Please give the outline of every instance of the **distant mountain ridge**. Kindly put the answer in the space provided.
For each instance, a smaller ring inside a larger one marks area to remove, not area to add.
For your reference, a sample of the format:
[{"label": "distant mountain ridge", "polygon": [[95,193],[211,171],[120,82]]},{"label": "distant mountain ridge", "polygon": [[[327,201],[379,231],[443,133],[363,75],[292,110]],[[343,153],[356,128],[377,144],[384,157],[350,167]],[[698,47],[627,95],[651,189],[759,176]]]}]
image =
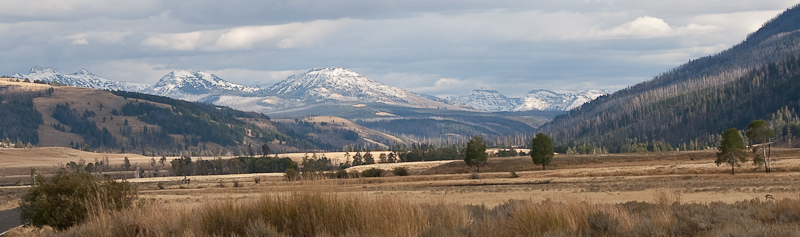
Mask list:
[{"label": "distant mountain ridge", "polygon": [[54,69],[45,67],[35,66],[26,74],[14,74],[13,77],[20,78],[26,78],[32,80],[39,80],[53,82],[57,82],[61,84],[98,89],[109,90],[117,90],[137,92],[147,89],[150,85],[146,84],[130,83],[111,80],[94,75],[84,68],[78,72],[70,74],[64,74]]},{"label": "distant mountain ridge", "polygon": [[171,72],[164,76],[156,84],[139,92],[150,94],[163,96],[191,101],[197,101],[209,96],[230,93],[234,93],[245,94],[259,92],[259,88],[241,85],[226,81],[212,74],[204,72],[193,72],[182,70]]},{"label": "distant mountain ridge", "polygon": [[28,74],[15,74],[13,77],[56,82],[67,85],[107,90],[115,90],[144,93],[191,101],[197,101],[232,107],[238,109],[267,113],[302,108],[309,108],[324,104],[339,103],[381,103],[416,108],[459,110],[478,110],[492,112],[537,110],[548,111],[561,111],[574,108],[604,93],[564,92],[560,93],[548,91],[548,96],[542,97],[543,93],[530,93],[522,98],[508,98],[498,92],[489,90],[477,90],[469,95],[444,99],[433,96],[413,93],[400,88],[386,85],[348,69],[337,67],[312,69],[304,73],[293,75],[282,81],[271,85],[249,86],[233,83],[206,72],[194,72],[183,70],[170,72],[153,85],[116,81],[96,76],[85,69],[71,74],[64,74],[52,68],[34,66]]},{"label": "distant mountain ridge", "polygon": [[469,108],[456,106],[427,98],[399,88],[386,85],[348,69],[334,67],[332,68],[315,68],[304,73],[291,76],[284,80],[264,89],[264,95],[272,96],[270,100],[265,100],[261,103],[276,106],[282,104],[296,107],[334,101],[343,102],[374,103],[380,103],[418,108],[440,108],[464,110]]},{"label": "distant mountain ridge", "polygon": [[525,111],[537,110],[542,111],[566,111],[574,109],[601,96],[609,94],[606,90],[586,90],[582,91],[572,90],[563,90],[557,91],[541,89],[532,90],[520,98],[509,98],[494,90],[478,89],[480,90],[473,90],[470,94],[459,96],[447,97],[448,100],[470,106],[476,109],[492,112]]}]

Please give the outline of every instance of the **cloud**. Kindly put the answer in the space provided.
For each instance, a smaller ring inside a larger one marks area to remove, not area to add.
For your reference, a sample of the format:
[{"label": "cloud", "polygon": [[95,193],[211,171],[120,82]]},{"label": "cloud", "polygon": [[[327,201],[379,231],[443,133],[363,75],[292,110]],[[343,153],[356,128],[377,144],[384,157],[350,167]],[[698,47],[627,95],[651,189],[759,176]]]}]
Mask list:
[{"label": "cloud", "polygon": [[71,44],[74,45],[88,45],[89,43],[87,39],[85,38],[75,38],[72,42]]},{"label": "cloud", "polygon": [[45,0],[15,1],[2,1],[2,7],[0,7],[0,21],[5,22],[36,21],[74,21],[101,17],[111,19],[133,19],[146,17],[150,15],[158,13],[163,5],[160,0],[120,0],[116,1],[94,0]]},{"label": "cloud", "polygon": [[672,27],[664,20],[660,18],[649,16],[642,16],[618,26],[613,27],[609,29],[599,29],[596,27],[588,33],[591,39],[641,39],[677,36],[687,34],[704,34],[720,29],[716,26],[701,25],[692,23],[682,27]]},{"label": "cloud", "polygon": [[166,34],[161,34],[149,37],[142,44],[146,46],[151,46],[166,50],[185,51],[189,51],[199,49],[206,43],[211,41],[208,32],[201,32],[197,32]]},{"label": "cloud", "polygon": [[185,1],[154,0],[36,0],[32,1],[5,1],[0,11],[0,51],[7,59],[0,59],[0,69],[5,74],[27,71],[31,65],[44,65],[68,71],[85,67],[98,74],[112,79],[152,83],[172,69],[205,70],[236,83],[264,82],[274,83],[292,74],[316,67],[340,66],[349,68],[387,84],[418,92],[437,95],[463,94],[481,87],[496,89],[509,95],[522,94],[536,88],[587,89],[591,87],[623,87],[649,78],[689,60],[718,52],[735,44],[787,7],[795,5],[795,0],[671,1],[603,0],[528,1],[506,0],[379,1],[367,0],[316,1],[238,1],[232,2],[205,0]]},{"label": "cloud", "polygon": [[244,50],[253,49],[255,45],[263,44],[267,48],[285,49],[310,46],[321,41],[328,35],[336,32],[347,19],[336,21],[321,20],[303,23],[294,23],[279,25],[251,26],[238,27],[220,30],[198,31],[183,33],[170,33],[153,35],[144,41],[142,45],[156,47],[160,49],[182,51],[200,50],[207,51]]},{"label": "cloud", "polygon": [[65,38],[71,39],[73,45],[84,45],[89,44],[90,40],[92,42],[96,42],[106,44],[113,44],[118,43],[122,41],[127,37],[134,33],[130,32],[109,31],[94,31],[90,32],[86,32],[77,34],[70,35]]}]

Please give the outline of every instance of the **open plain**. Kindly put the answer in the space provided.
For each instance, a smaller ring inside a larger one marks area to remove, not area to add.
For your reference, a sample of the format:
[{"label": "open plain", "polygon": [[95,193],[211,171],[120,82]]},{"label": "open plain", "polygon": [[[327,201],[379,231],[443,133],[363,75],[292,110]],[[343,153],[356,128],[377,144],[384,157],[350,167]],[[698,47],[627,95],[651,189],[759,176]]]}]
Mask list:
[{"label": "open plain", "polygon": [[[529,157],[490,158],[489,163],[477,174],[461,160],[380,164],[353,167],[349,170],[363,170],[375,167],[387,170],[402,166],[410,170],[411,176],[393,176],[390,171],[386,177],[341,179],[319,178],[299,181],[287,181],[282,173],[216,175],[212,176],[189,176],[190,184],[178,182],[184,177],[155,177],[127,180],[139,186],[140,199],[164,203],[197,204],[223,200],[238,200],[259,198],[268,195],[311,191],[316,192],[394,197],[418,203],[450,203],[495,206],[511,200],[552,200],[587,201],[593,203],[622,203],[630,201],[652,201],[660,194],[666,192],[678,195],[682,202],[703,203],[721,201],[727,203],[764,197],[767,193],[776,198],[800,198],[800,149],[773,149],[774,173],[766,174],[761,168],[748,163],[736,168],[736,175],[730,175],[730,166],[718,166],[714,164],[714,151],[702,151],[590,155],[557,155],[545,171],[533,164]],[[31,176],[22,174],[32,168],[52,171],[60,164],[81,159],[89,161],[99,157],[109,157],[115,165],[120,163],[123,155],[75,152],[64,152],[61,157],[41,157],[47,153],[39,149],[0,149],[0,164],[6,164],[0,174],[6,185],[0,189],[3,200],[0,209],[15,208],[16,198],[26,186],[14,186],[9,184],[18,179],[23,184],[28,183]],[[144,165],[150,158],[130,155],[132,162]],[[21,156],[25,151],[34,152],[27,159]]]}]

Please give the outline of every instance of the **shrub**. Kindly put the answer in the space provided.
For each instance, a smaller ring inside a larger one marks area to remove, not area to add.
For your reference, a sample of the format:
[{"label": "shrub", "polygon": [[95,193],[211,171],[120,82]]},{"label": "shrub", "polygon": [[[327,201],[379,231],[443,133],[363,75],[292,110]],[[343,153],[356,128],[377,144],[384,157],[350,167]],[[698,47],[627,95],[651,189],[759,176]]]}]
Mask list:
[{"label": "shrub", "polygon": [[49,179],[41,175],[37,175],[35,185],[22,197],[19,208],[22,221],[35,226],[50,226],[60,230],[65,229],[73,225],[83,223],[91,215],[104,210],[118,210],[130,207],[137,194],[136,187],[125,181],[119,182],[107,178],[102,180],[82,171],[73,173],[62,170]]},{"label": "shrub", "polygon": [[372,168],[361,172],[361,176],[364,177],[381,177],[385,171],[382,169],[374,168]]},{"label": "shrub", "polygon": [[589,226],[589,230],[590,236],[612,236],[617,234],[619,226],[619,220],[613,217],[605,212],[595,212],[590,214],[587,218],[587,222]]},{"label": "shrub", "polygon": [[470,178],[473,179],[480,179],[480,175],[478,173],[472,172]]},{"label": "shrub", "polygon": [[409,174],[409,172],[407,168],[403,167],[397,167],[392,170],[392,173],[397,176],[408,176]]},{"label": "shrub", "polygon": [[361,172],[360,172],[357,170],[353,170],[349,172],[348,171],[348,176],[351,178],[358,178],[362,176]]},{"label": "shrub", "polygon": [[348,172],[347,171],[343,169],[340,169],[335,172],[335,178],[348,178],[349,176]]},{"label": "shrub", "polygon": [[284,176],[288,181],[295,181],[299,180],[299,174],[296,169],[290,168],[288,169],[286,169]]}]

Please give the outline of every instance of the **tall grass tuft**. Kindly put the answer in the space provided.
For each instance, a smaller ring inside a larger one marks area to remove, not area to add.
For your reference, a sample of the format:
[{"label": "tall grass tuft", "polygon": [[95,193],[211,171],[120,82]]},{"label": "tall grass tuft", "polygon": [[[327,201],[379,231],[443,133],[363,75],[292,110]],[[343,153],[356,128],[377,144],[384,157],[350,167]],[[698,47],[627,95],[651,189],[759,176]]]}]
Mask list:
[{"label": "tall grass tuft", "polygon": [[771,201],[749,200],[729,204],[718,202],[702,204],[678,202],[674,193],[655,198],[656,203],[630,202],[622,204],[594,204],[577,200],[567,200],[534,202],[529,200],[511,200],[492,208],[481,205],[464,205],[447,203],[417,204],[393,197],[348,194],[299,192],[269,195],[257,200],[212,202],[196,207],[160,204],[147,204],[119,211],[105,210],[92,217],[85,223],[58,233],[67,236],[303,236],[726,236],[735,235],[792,236],[800,231],[800,200],[790,199]]}]

